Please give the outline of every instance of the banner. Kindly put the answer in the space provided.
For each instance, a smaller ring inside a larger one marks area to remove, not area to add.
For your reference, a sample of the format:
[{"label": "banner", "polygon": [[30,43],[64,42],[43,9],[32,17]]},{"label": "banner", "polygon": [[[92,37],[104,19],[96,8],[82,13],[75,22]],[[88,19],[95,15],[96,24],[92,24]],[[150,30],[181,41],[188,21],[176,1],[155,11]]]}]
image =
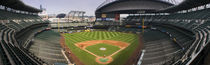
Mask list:
[{"label": "banner", "polygon": [[115,21],[119,21],[120,19],[120,14],[115,14]]},{"label": "banner", "polygon": [[106,18],[108,16],[106,14],[102,14],[102,18]]}]

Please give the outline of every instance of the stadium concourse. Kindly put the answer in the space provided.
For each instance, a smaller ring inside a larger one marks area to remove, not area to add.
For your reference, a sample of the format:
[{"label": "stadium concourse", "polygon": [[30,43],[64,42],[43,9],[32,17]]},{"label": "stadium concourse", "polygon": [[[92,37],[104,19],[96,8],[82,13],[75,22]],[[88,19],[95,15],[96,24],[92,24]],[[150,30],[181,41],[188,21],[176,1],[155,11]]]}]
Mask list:
[{"label": "stadium concourse", "polygon": [[[59,27],[59,24],[50,22],[49,20],[45,20],[38,16],[38,13],[43,11],[27,5],[26,5],[20,0],[0,0],[0,65],[65,65],[69,64],[74,65],[209,65],[210,33],[210,0],[185,0],[180,3],[174,3],[175,0],[108,0],[103,3],[97,8],[95,12],[96,16],[96,22],[76,22],[60,23],[66,25],[63,27]],[[120,14],[128,14],[130,15],[120,21]],[[108,55],[103,55],[106,53]]]}]

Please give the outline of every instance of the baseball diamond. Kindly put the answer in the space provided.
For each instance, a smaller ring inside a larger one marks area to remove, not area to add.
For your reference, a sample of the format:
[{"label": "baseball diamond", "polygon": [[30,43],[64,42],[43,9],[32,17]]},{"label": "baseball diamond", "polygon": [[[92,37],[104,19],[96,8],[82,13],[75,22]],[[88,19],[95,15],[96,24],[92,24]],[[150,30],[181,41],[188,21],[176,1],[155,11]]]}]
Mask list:
[{"label": "baseball diamond", "polygon": [[[65,43],[71,51],[72,54],[76,55],[76,56],[83,64],[88,65],[122,65],[126,63],[129,59],[134,51],[135,51],[139,44],[139,38],[137,34],[125,33],[117,32],[99,31],[92,31],[90,32],[86,32],[70,33],[72,34],[68,33],[63,34],[63,35],[65,39]],[[119,63],[120,60],[123,63]],[[105,50],[100,50],[102,48]]]},{"label": "baseball diamond", "polygon": [[210,4],[210,0],[0,0],[0,65],[210,65]]}]

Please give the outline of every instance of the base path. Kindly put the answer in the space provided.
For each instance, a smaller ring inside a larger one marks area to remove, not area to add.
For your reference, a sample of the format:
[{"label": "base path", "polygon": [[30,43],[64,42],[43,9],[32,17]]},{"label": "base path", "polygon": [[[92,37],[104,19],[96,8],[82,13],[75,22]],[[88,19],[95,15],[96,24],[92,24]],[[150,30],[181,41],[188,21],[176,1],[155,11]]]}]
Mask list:
[{"label": "base path", "polygon": [[79,58],[78,59],[74,53],[71,53],[71,51],[67,45],[66,45],[64,36],[62,34],[61,36],[60,43],[65,52],[66,56],[71,60],[69,61],[74,63],[72,64],[81,65],[86,65],[80,61]]},{"label": "base path", "polygon": [[92,41],[87,41],[76,43],[75,45],[82,49],[84,49],[89,46],[95,45],[101,43],[109,44],[112,45],[117,46],[121,48],[125,48],[125,47],[129,46],[129,43],[119,41],[109,40],[90,40]]},{"label": "base path", "polygon": [[140,56],[141,56],[141,51],[143,47],[143,38],[141,34],[139,34],[139,45],[138,46],[131,56],[128,60],[124,65],[130,65],[137,64],[138,61]]}]

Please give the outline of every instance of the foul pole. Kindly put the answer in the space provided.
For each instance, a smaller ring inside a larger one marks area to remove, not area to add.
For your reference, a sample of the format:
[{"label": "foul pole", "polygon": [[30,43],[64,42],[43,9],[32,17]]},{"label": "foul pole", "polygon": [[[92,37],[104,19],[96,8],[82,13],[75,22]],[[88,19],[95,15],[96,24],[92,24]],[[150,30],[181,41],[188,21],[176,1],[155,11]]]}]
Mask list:
[{"label": "foul pole", "polygon": [[60,17],[58,20],[58,31],[60,34]]},{"label": "foul pole", "polygon": [[144,17],[142,20],[142,32],[144,35]]}]

